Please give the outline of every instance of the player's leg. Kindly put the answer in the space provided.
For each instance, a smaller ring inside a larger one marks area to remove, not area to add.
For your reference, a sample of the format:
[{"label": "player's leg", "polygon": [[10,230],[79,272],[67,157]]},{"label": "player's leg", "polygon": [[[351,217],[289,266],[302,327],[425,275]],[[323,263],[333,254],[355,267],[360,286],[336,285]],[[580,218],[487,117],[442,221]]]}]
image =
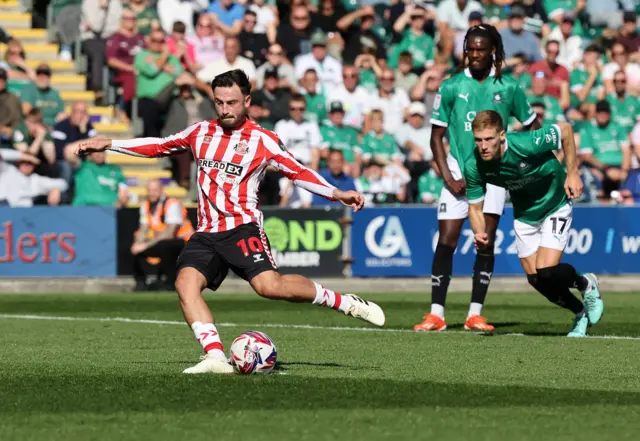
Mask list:
[{"label": "player's leg", "polygon": [[448,188],[444,187],[440,195],[438,213],[439,236],[432,264],[431,286],[432,294],[430,313],[426,314],[422,323],[415,325],[412,329],[420,331],[441,331],[446,329],[445,315],[444,313],[447,293],[451,278],[453,263],[453,257],[464,222],[468,214],[468,204],[464,196],[456,196],[451,193]]},{"label": "player's leg", "polygon": [[385,322],[385,314],[377,304],[362,299],[352,294],[341,294],[325,287],[305,277],[298,275],[281,275],[275,269],[261,272],[249,279],[250,284],[256,292],[263,297],[275,300],[284,300],[292,302],[307,303],[327,307],[351,316],[364,320],[377,326],[383,326]]}]

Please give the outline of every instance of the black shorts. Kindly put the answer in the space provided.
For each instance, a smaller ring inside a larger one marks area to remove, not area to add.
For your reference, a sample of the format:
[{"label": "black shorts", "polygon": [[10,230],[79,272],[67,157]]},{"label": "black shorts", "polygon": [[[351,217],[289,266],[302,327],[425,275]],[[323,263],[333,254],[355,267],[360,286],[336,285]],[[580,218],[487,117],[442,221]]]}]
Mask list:
[{"label": "black shorts", "polygon": [[190,266],[202,273],[207,281],[207,287],[213,290],[218,288],[226,277],[230,269],[240,277],[248,281],[262,272],[270,270],[278,270],[271,252],[269,242],[264,232],[256,224],[244,224],[229,231],[216,233],[208,233],[198,232],[193,234],[185,246],[177,261],[177,270]]}]

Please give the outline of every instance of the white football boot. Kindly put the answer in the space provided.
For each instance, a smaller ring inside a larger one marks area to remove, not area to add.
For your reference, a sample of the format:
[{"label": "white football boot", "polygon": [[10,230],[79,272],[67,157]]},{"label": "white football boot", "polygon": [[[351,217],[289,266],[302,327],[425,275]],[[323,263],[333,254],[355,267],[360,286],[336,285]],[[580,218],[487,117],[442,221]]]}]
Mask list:
[{"label": "white football boot", "polygon": [[344,294],[343,297],[348,297],[351,301],[351,305],[344,313],[345,315],[355,317],[380,327],[385,324],[385,315],[382,309],[376,304],[370,301],[367,301],[353,294]]},{"label": "white football boot", "polygon": [[184,370],[183,373],[188,374],[214,373],[219,374],[230,374],[235,372],[231,364],[223,357],[217,356],[210,353],[201,357],[201,361],[197,364]]}]

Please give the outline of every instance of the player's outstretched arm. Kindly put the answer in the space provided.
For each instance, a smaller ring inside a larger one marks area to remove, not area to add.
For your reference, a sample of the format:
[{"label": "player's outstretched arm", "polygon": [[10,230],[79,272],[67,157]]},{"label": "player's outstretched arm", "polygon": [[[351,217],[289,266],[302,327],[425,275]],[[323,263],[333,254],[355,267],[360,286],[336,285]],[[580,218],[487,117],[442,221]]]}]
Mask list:
[{"label": "player's outstretched arm", "polygon": [[560,127],[561,132],[562,148],[564,153],[567,172],[567,177],[565,183],[565,191],[570,200],[581,196],[583,189],[583,185],[577,165],[577,160],[576,149],[573,130],[570,124],[562,122],[557,125]]},{"label": "player's outstretched arm", "polygon": [[342,203],[342,204],[351,208],[356,212],[363,208],[365,201],[364,196],[356,191],[353,190],[343,191],[336,188],[333,192],[333,199]]},{"label": "player's outstretched arm", "polygon": [[476,203],[469,203],[469,219],[471,227],[474,233],[474,241],[477,248],[483,248],[488,245],[489,241],[488,235],[486,232],[485,220],[483,210],[483,201]]}]

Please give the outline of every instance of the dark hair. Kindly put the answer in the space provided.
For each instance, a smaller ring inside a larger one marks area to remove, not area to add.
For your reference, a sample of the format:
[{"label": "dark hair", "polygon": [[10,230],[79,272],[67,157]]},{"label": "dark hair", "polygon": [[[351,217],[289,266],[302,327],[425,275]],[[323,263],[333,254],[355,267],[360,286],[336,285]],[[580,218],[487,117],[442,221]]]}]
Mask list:
[{"label": "dark hair", "polygon": [[33,107],[26,115],[26,118],[34,119],[38,122],[43,122],[43,116],[42,111],[38,108]]},{"label": "dark hair", "polygon": [[584,52],[597,52],[598,54],[602,54],[602,51],[599,45],[595,44],[591,44],[585,48]]},{"label": "dark hair", "polygon": [[481,130],[487,128],[495,128],[499,131],[503,130],[504,125],[503,120],[500,114],[492,110],[486,110],[478,113],[474,119],[472,123],[472,130],[474,131]]},{"label": "dark hair", "polygon": [[181,21],[176,21],[173,23],[172,30],[174,32],[181,33],[185,33],[186,31],[186,24]]},{"label": "dark hair", "polygon": [[413,59],[412,53],[408,51],[402,51],[399,55],[399,62],[404,62],[411,63]]},{"label": "dark hair", "polygon": [[234,69],[218,75],[212,80],[211,86],[213,91],[218,87],[222,87],[229,88],[237,85],[240,89],[243,95],[246,96],[250,94],[251,88],[250,80],[243,70],[239,69]]},{"label": "dark hair", "polygon": [[247,15],[253,16],[257,18],[257,15],[253,10],[247,9],[245,12],[244,16],[249,16]]},{"label": "dark hair", "polygon": [[493,50],[495,50],[495,54],[493,62],[493,66],[495,69],[495,81],[501,81],[503,64],[505,59],[505,54],[502,39],[498,31],[494,26],[486,24],[483,24],[471,27],[467,32],[465,36],[463,46],[464,50],[462,62],[457,71],[461,71],[465,69],[467,64],[467,45],[469,40],[474,37],[486,38],[491,44]]},{"label": "dark hair", "polygon": [[341,157],[341,159],[344,159],[344,155],[343,150],[330,147],[328,152],[327,157],[335,153],[338,153]]},{"label": "dark hair", "polygon": [[304,75],[309,74],[307,73],[312,73],[316,75],[317,77],[318,75],[318,74],[316,70],[312,68],[310,68],[305,70]]},{"label": "dark hair", "polygon": [[551,39],[553,40],[548,40],[545,45],[545,49],[546,49],[552,44],[558,44],[556,45],[560,46],[560,42],[557,40],[555,40]]},{"label": "dark hair", "polygon": [[531,107],[538,107],[542,108],[546,110],[546,104],[545,106],[544,102],[538,101],[531,103]]},{"label": "dark hair", "polygon": [[302,102],[306,103],[306,99],[305,98],[302,94],[296,93],[294,93],[289,99],[289,103],[296,102]]}]

